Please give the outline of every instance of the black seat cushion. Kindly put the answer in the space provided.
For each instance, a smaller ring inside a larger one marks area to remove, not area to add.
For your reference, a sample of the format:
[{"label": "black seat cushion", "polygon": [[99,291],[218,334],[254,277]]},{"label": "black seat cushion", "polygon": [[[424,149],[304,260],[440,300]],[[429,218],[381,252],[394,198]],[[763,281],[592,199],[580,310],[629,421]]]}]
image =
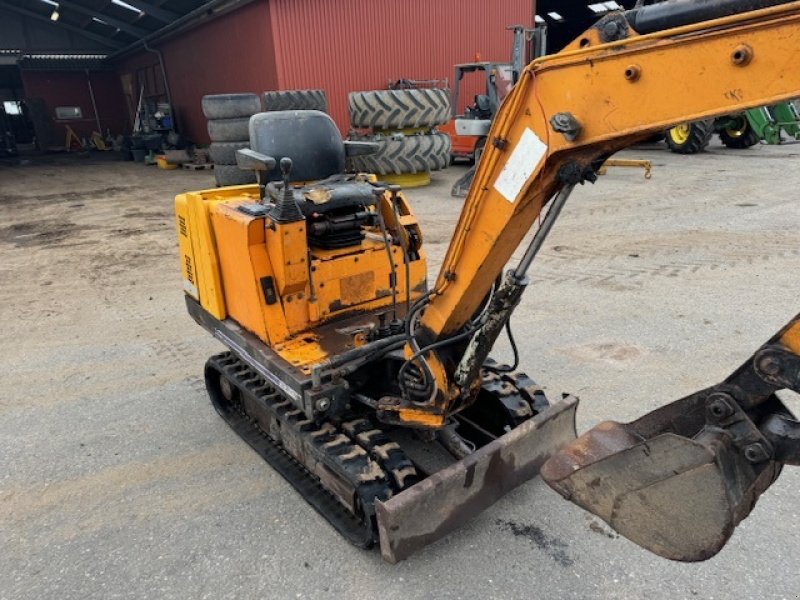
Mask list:
[{"label": "black seat cushion", "polygon": [[[292,159],[293,165],[290,180],[297,182],[313,181],[324,179],[336,174],[343,173],[345,169],[345,151],[341,136],[331,117],[321,111],[304,111],[297,110],[260,113],[251,117],[249,126],[250,144],[252,150],[276,158],[276,166],[285,157]],[[272,170],[266,173],[265,181],[277,181],[282,179],[280,169],[278,165]]]},{"label": "black seat cushion", "polygon": [[[376,203],[376,198],[373,192],[373,186],[367,183],[355,181],[355,177],[351,175],[338,175],[302,186],[292,187],[293,196],[304,215],[307,216],[313,213],[322,214],[361,210]],[[271,183],[266,186],[266,196],[274,202],[284,192]]]}]

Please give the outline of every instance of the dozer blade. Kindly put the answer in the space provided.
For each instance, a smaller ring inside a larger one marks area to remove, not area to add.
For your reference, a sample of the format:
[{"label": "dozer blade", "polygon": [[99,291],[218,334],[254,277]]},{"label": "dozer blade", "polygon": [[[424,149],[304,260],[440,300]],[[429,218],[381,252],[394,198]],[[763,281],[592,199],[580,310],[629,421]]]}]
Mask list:
[{"label": "dozer blade", "polygon": [[749,514],[761,494],[776,480],[784,464],[800,464],[800,426],[778,397],[780,389],[800,390],[800,314],[722,383],[662,407],[630,423],[603,422],[551,457],[541,470],[542,478],[564,497],[601,518],[621,534],[650,551],[672,560],[695,561],[706,560],[721,550],[739,522]]},{"label": "dozer blade", "polygon": [[376,511],[382,557],[392,563],[406,558],[414,552],[443,537],[470,518],[480,513],[509,491],[537,475],[543,463],[558,450],[576,439],[575,416],[578,399],[572,396],[567,397],[461,460],[429,476],[422,481],[384,502],[376,501]]}]

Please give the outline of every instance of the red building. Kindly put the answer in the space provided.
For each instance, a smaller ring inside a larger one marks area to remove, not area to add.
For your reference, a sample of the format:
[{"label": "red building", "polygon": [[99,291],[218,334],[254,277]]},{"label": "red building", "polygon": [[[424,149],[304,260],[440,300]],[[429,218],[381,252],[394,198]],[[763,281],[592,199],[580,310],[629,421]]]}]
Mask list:
[{"label": "red building", "polygon": [[[331,114],[344,134],[348,129],[347,94],[351,91],[385,88],[391,79],[451,79],[454,63],[471,61],[478,55],[487,60],[510,60],[511,36],[505,27],[514,24],[532,25],[534,11],[533,0],[505,0],[501,2],[447,0],[255,0],[234,11],[150,46],[161,51],[177,124],[183,133],[198,142],[208,141],[199,101],[204,94],[232,92],[259,92],[275,89],[321,88],[327,92]],[[166,92],[157,53],[139,50],[122,58],[116,65],[130,106],[138,99],[138,91],[144,86],[145,94],[166,102]]]},{"label": "red building", "polygon": [[[347,95],[352,91],[386,88],[389,81],[400,79],[452,79],[453,64],[481,59],[509,61],[513,36],[505,28],[512,24],[533,25],[535,1],[529,0],[268,0],[112,0],[103,2],[40,0],[0,1],[0,101],[25,104],[40,147],[63,143],[66,124],[83,137],[98,129],[116,134],[129,133],[141,92],[149,101],[170,102],[178,130],[197,143],[209,141],[199,101],[205,94],[312,88],[321,88],[327,93],[331,114],[344,134],[348,130]],[[461,97],[470,97],[482,87],[475,84]],[[64,108],[74,112],[75,118],[63,119]]]}]

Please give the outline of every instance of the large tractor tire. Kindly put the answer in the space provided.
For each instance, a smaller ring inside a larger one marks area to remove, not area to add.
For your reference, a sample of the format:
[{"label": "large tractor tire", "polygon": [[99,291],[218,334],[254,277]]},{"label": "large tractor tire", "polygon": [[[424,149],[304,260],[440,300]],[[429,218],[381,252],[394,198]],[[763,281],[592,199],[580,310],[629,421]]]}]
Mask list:
[{"label": "large tractor tire", "polygon": [[215,142],[210,145],[209,150],[209,155],[212,162],[218,165],[236,165],[236,152],[240,149],[249,148],[249,142]]},{"label": "large tractor tire", "polygon": [[448,92],[440,89],[410,89],[408,90],[395,90],[355,92],[349,94],[348,103],[351,125],[356,128],[369,128],[381,130],[392,130],[412,128],[432,127],[445,124],[450,119],[450,104]]},{"label": "large tractor tire", "polygon": [[450,154],[450,138],[446,133],[436,133],[406,136],[401,134],[390,136],[379,135],[354,138],[358,141],[379,142],[379,150],[374,154],[349,158],[349,170],[353,172],[373,173],[378,175],[419,173],[443,169],[449,164]]},{"label": "large tractor tire", "polygon": [[722,129],[719,134],[721,142],[728,148],[737,149],[745,149],[759,143],[760,139],[758,135],[750,125],[746,117],[743,114],[735,119],[735,125]]},{"label": "large tractor tire", "polygon": [[256,183],[256,177],[254,171],[244,171],[233,165],[215,165],[214,172],[216,183],[218,187],[250,184]]},{"label": "large tractor tire", "polygon": [[263,101],[264,111],[268,112],[272,111],[295,110],[316,110],[327,113],[328,107],[326,93],[322,90],[317,89],[313,90],[300,90],[268,91],[263,93]]},{"label": "large tractor tire", "polygon": [[208,95],[203,97],[201,103],[204,116],[208,119],[232,119],[249,117],[261,111],[261,103],[257,94],[249,93],[239,93],[237,94],[230,94]]},{"label": "large tractor tire", "polygon": [[713,120],[708,120],[689,123],[684,123],[667,130],[665,137],[669,149],[673,152],[681,154],[695,154],[706,148],[714,132],[714,125]]},{"label": "large tractor tire", "polygon": [[217,119],[209,120],[207,126],[208,132],[212,142],[240,142],[245,140],[249,140],[249,117],[245,118]]}]

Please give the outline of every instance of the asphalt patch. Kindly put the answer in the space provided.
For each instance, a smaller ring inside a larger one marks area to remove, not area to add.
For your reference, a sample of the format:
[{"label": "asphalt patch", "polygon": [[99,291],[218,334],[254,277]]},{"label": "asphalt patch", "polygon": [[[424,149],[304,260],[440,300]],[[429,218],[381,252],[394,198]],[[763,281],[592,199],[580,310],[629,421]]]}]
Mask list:
[{"label": "asphalt patch", "polygon": [[575,561],[565,552],[569,545],[561,539],[548,535],[540,528],[534,525],[522,524],[511,521],[499,519],[495,521],[502,529],[509,532],[515,536],[528,539],[533,545],[546,554],[558,564],[563,567],[569,567],[573,565]]}]

